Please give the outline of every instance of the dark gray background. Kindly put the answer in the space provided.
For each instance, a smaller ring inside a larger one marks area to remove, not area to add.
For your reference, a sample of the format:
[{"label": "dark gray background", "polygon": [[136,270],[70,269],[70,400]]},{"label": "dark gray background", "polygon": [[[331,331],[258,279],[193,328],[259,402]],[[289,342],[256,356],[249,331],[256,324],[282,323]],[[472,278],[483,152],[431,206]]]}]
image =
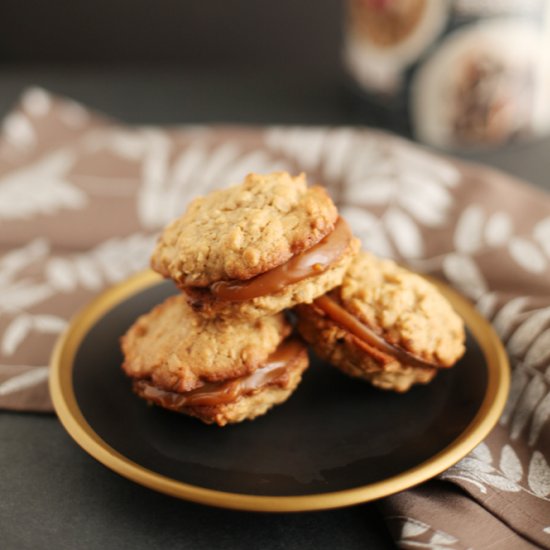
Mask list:
[{"label": "dark gray background", "polygon": [[[363,124],[369,122],[369,109],[359,111],[339,62],[341,7],[340,0],[265,1],[229,0],[222,2],[163,0],[157,2],[100,0],[87,3],[62,0],[55,2],[3,0],[0,5],[0,115],[4,115],[27,85],[39,85],[71,97],[128,122],[149,123],[222,122],[312,124]],[[175,500],[140,487],[115,475],[89,457],[69,438],[53,415],[0,413],[0,545],[3,549],[158,548],[255,548],[276,549],[389,548],[393,545],[375,505],[369,504],[343,510],[292,515],[261,515],[217,510]],[[550,139],[468,157],[495,165],[550,190]]]}]

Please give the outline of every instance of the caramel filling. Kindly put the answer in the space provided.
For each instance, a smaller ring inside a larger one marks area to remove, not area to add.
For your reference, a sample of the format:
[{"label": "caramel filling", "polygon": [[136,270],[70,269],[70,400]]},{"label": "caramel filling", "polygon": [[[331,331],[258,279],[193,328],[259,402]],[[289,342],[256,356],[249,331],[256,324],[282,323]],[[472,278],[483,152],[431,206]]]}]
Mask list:
[{"label": "caramel filling", "polygon": [[324,295],[314,301],[314,305],[323,311],[330,319],[343,328],[370,346],[398,360],[400,363],[419,368],[439,368],[439,365],[421,359],[401,348],[388,343],[384,338],[362,323],[355,317],[348,312],[333,299],[326,295]]},{"label": "caramel filling", "polygon": [[314,246],[290,259],[285,263],[255,277],[247,281],[220,281],[211,285],[210,290],[217,299],[224,301],[243,301],[262,296],[273,294],[283,289],[288,285],[298,282],[311,276],[321,274],[342,257],[352,238],[352,234],[347,224],[342,218],[338,218],[333,231]]},{"label": "caramel filling", "polygon": [[284,384],[289,366],[303,349],[303,345],[297,340],[292,339],[283,343],[268,359],[266,364],[249,375],[225,381],[209,383],[189,392],[181,393],[163,390],[156,387],[146,380],[135,381],[136,386],[140,391],[141,396],[171,409],[176,409],[186,406],[212,406],[234,402],[243,395],[248,394],[272,384]]}]

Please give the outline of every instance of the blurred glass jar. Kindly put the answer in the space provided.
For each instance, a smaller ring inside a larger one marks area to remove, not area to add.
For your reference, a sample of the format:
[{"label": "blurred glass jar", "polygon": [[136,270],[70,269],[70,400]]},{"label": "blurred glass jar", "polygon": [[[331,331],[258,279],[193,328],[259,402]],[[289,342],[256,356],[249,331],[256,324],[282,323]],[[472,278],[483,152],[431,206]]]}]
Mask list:
[{"label": "blurred glass jar", "polygon": [[365,105],[378,123],[400,130],[423,142],[445,149],[467,149],[499,146],[512,141],[527,139],[550,133],[550,0],[348,0],[348,7],[344,49],[345,62]]}]

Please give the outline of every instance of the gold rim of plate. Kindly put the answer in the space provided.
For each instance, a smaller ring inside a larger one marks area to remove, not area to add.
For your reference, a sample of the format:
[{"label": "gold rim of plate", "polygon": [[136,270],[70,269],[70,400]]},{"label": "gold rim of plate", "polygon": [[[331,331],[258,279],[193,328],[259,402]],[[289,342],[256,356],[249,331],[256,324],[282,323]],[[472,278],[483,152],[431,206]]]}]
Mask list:
[{"label": "gold rim of plate", "polygon": [[270,512],[290,512],[332,509],[370,501],[402,491],[434,477],[455,464],[484,439],[497,422],[504,407],[510,384],[510,374],[508,360],[501,342],[491,326],[466,299],[443,283],[430,279],[451,303],[481,347],[488,370],[487,390],[479,410],[469,425],[451,444],[418,466],[386,479],[359,487],[327,493],[295,496],[263,496],[226,492],[205,488],[174,480],[144,467],[122,455],[102,440],[86,421],[77,403],[72,386],[72,374],[75,355],[86,334],[98,320],[112,308],[133,295],[161,282],[161,278],[153,271],[144,271],[102,293],[73,318],[68,328],[58,341],[52,354],[49,384],[53,405],[60,420],[71,437],[88,453],[110,469],[127,478],[142,485],[169,495],[207,505],[242,510]]}]

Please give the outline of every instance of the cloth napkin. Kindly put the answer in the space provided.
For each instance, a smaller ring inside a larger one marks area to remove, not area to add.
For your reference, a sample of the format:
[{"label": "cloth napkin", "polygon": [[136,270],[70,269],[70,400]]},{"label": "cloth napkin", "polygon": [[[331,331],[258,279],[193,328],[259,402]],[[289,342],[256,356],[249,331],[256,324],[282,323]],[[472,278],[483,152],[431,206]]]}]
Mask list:
[{"label": "cloth napkin", "polygon": [[52,408],[47,389],[48,361],[52,345],[72,314],[100,290],[146,267],[157,233],[167,222],[179,215],[192,197],[242,179],[247,172],[306,171],[310,180],[324,183],[365,247],[382,256],[393,257],[418,270],[443,277],[475,303],[479,311],[490,320],[505,343],[513,366],[512,391],[502,418],[485,442],[437,479],[380,501],[380,507],[400,548],[458,549],[473,548],[515,549],[550,546],[550,196],[496,171],[438,156],[404,140],[367,129],[311,127],[254,127],[190,126],[179,128],[127,127],[96,114],[78,104],[35,88],[25,91],[18,106],[4,119],[0,140],[0,408],[49,412]]}]

